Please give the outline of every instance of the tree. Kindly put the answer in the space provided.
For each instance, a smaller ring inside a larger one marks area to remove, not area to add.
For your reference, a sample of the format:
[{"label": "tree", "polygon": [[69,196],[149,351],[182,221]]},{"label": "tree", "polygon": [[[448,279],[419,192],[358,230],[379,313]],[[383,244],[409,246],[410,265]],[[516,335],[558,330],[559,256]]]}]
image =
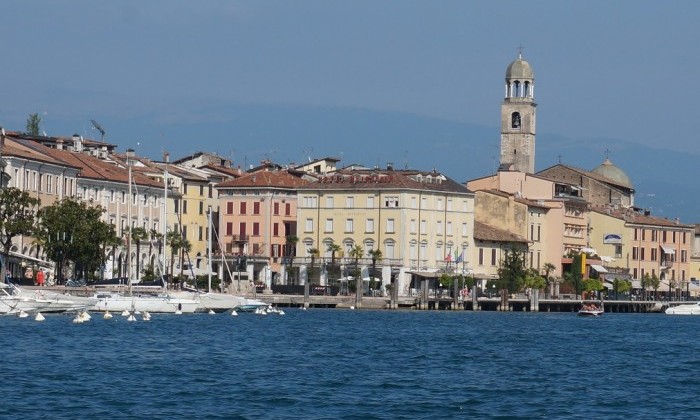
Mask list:
[{"label": "tree", "polygon": [[296,245],[300,239],[295,235],[291,234],[286,236],[285,240],[287,247],[287,257],[288,263],[287,268],[287,272],[290,277],[293,272],[293,261],[295,256],[296,250]]},{"label": "tree", "polygon": [[29,116],[26,122],[26,134],[33,136],[40,136],[40,128],[41,118],[38,113],[33,113],[29,115]]},{"label": "tree", "polygon": [[368,255],[372,260],[372,273],[370,276],[370,288],[375,289],[376,285],[375,286],[376,266],[377,262],[381,262],[383,255],[381,250],[377,249],[373,249],[368,251]]},{"label": "tree", "polygon": [[523,281],[523,287],[528,288],[535,290],[540,290],[543,288],[547,287],[547,283],[544,277],[540,276],[538,272],[534,269],[527,269]]},{"label": "tree", "polygon": [[182,254],[187,251],[191,248],[191,244],[184,238],[180,232],[172,231],[168,231],[166,235],[166,243],[171,249],[170,269],[171,281],[174,281],[174,258],[176,254],[180,253],[180,266],[181,270],[180,275],[182,275],[183,269],[184,271]]},{"label": "tree", "polygon": [[136,279],[140,278],[141,271],[140,262],[141,258],[140,251],[141,242],[148,238],[148,233],[145,228],[141,227],[132,227],[130,232],[132,244],[136,244]]},{"label": "tree", "polygon": [[100,206],[93,206],[84,202],[79,202],[71,198],[67,198],[39,210],[38,217],[40,221],[36,239],[44,246],[49,258],[57,263],[58,269],[58,281],[62,281],[63,269],[68,261],[73,262],[75,266],[75,275],[87,279],[93,278],[96,271],[104,266],[107,256],[105,251],[108,246],[118,243],[118,239],[113,225],[103,222],[101,218],[105,210]]},{"label": "tree", "polygon": [[331,266],[335,265],[335,259],[336,253],[340,252],[342,250],[341,249],[340,245],[336,244],[332,241],[328,246],[328,251],[331,252]]},{"label": "tree", "polygon": [[31,196],[27,193],[16,188],[5,188],[0,190],[0,242],[2,246],[3,260],[2,267],[0,272],[3,280],[6,277],[8,260],[13,238],[22,235],[33,236],[36,231],[36,215],[40,204],[40,200]]},{"label": "tree", "polygon": [[556,268],[554,264],[550,263],[545,263],[543,267],[544,272],[544,276],[543,276],[546,284],[545,293],[545,297],[547,298],[549,297],[550,287],[551,281],[550,274],[556,270]]},{"label": "tree", "polygon": [[357,303],[361,302],[362,298],[363,290],[363,281],[360,270],[359,265],[359,259],[364,256],[364,251],[361,245],[356,245],[349,250],[349,256],[354,259],[354,272],[356,292],[356,301]]},{"label": "tree", "polygon": [[658,297],[658,289],[660,285],[660,280],[656,273],[653,273],[650,278],[650,286],[653,288],[655,297],[653,298],[657,299]]},{"label": "tree", "polygon": [[308,302],[310,283],[311,283],[314,269],[315,259],[318,254],[318,249],[314,248],[311,248],[307,250],[311,257],[311,261],[310,266],[307,273],[307,279],[304,285],[304,294],[305,302]]},{"label": "tree", "polygon": [[[163,240],[163,233],[158,232],[154,229],[152,229],[148,232],[150,241],[149,242],[149,254],[152,253],[153,243],[155,242],[157,245],[157,254],[159,257],[159,259],[162,252]],[[160,270],[157,270],[156,267],[152,267],[154,276],[156,275],[156,272],[160,271],[162,277],[165,267],[161,267]],[[155,265],[159,267],[161,265],[157,264]]]},{"label": "tree", "polygon": [[524,251],[518,251],[514,246],[509,249],[504,250],[504,257],[498,270],[499,280],[499,290],[507,289],[510,293],[514,293],[518,291],[522,288],[525,275],[525,264]]}]

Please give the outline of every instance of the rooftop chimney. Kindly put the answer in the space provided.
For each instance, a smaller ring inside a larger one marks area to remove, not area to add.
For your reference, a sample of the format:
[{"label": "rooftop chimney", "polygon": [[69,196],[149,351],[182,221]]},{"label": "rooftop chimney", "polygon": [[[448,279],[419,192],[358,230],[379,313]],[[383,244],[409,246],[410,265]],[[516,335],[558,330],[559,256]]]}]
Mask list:
[{"label": "rooftop chimney", "polygon": [[165,163],[169,163],[169,154],[168,152],[164,152],[163,155],[163,160]]},{"label": "rooftop chimney", "polygon": [[77,134],[74,134],[72,138],[74,143],[73,147],[75,152],[82,152],[83,150],[83,137]]}]

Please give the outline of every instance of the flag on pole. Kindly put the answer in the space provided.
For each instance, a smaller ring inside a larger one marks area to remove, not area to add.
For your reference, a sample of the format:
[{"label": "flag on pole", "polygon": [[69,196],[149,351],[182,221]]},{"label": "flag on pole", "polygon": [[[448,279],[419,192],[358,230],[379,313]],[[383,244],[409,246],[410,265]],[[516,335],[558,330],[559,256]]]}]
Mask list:
[{"label": "flag on pole", "polygon": [[464,252],[462,249],[462,252],[456,258],[456,262],[459,263],[464,261]]},{"label": "flag on pole", "polygon": [[444,259],[446,262],[450,262],[452,260],[452,256],[448,251],[448,253],[445,257]]}]

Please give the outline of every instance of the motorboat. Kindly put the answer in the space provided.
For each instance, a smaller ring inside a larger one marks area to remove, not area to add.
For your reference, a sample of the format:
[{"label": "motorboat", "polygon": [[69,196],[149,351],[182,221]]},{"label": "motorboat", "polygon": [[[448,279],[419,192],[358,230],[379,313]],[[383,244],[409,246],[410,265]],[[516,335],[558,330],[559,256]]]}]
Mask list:
[{"label": "motorboat", "polygon": [[676,315],[700,315],[700,302],[690,304],[684,304],[670,307],[665,310],[665,314]]},{"label": "motorboat", "polygon": [[198,305],[195,312],[199,312],[206,313],[210,311],[221,313],[245,305],[247,300],[245,297],[224,293],[206,292],[202,292],[194,290],[184,290],[180,291],[169,291],[169,296],[176,298],[198,300]]},{"label": "motorboat", "polygon": [[233,309],[239,312],[255,312],[259,313],[259,311],[266,309],[269,305],[261,300],[245,298],[245,302],[238,306]]},{"label": "motorboat", "polygon": [[578,312],[578,316],[589,317],[597,317],[601,316],[605,311],[600,307],[594,303],[586,304],[584,303],[581,308]]},{"label": "motorboat", "polygon": [[100,292],[93,295],[97,301],[91,310],[103,312],[105,311],[120,312],[124,311],[137,312],[162,313],[194,313],[199,304],[199,300],[175,297],[166,294],[152,295],[131,295],[114,292]]}]

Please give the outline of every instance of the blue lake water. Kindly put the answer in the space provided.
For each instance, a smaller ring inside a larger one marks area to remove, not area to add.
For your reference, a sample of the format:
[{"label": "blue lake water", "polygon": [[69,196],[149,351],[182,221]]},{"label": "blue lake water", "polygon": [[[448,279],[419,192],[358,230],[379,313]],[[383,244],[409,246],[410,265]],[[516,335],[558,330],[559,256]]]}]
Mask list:
[{"label": "blue lake water", "polygon": [[153,315],[151,322],[128,322],[119,315],[108,321],[95,314],[90,322],[74,325],[70,315],[50,315],[42,322],[8,316],[0,318],[0,346],[3,350],[0,418],[228,418],[345,418],[349,419],[484,418],[700,418],[698,367],[700,318],[645,314],[606,314],[600,318],[580,318],[572,314],[423,311],[359,311],[324,309],[289,309],[285,316],[244,314],[234,317],[227,314]]}]

